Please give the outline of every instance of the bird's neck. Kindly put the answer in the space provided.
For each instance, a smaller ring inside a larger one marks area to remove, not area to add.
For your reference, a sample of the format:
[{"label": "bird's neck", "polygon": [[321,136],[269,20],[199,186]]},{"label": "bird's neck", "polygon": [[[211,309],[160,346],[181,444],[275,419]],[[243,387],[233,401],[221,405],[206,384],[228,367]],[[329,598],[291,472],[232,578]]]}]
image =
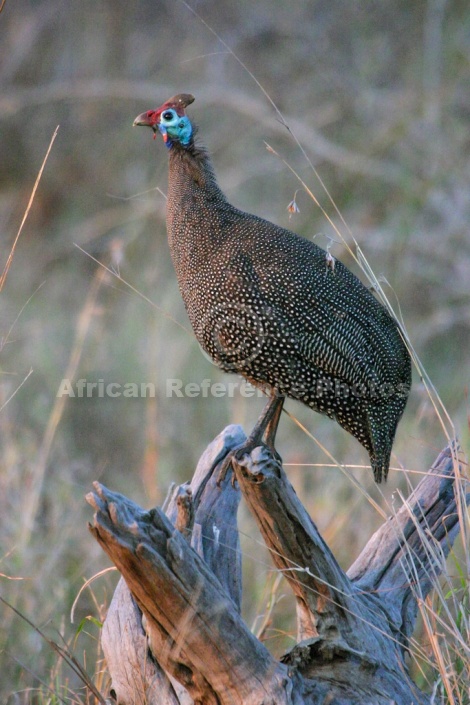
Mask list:
[{"label": "bird's neck", "polygon": [[183,176],[189,188],[200,188],[206,193],[214,190],[221,194],[220,188],[218,187],[212,164],[209,156],[205,148],[201,146],[196,146],[192,140],[188,147],[183,147],[178,143],[174,143],[169,152],[170,187],[174,178],[179,179]]},{"label": "bird's neck", "polygon": [[211,228],[211,222],[220,217],[220,209],[230,208],[224,195],[217,183],[210,159],[205,149],[192,143],[186,149],[176,142],[169,151],[169,177],[167,207],[167,225],[170,248],[175,247],[188,231],[187,224],[192,223],[191,233],[197,232],[196,228],[199,220],[201,226],[198,230],[201,238],[215,232],[219,232],[220,228]]}]

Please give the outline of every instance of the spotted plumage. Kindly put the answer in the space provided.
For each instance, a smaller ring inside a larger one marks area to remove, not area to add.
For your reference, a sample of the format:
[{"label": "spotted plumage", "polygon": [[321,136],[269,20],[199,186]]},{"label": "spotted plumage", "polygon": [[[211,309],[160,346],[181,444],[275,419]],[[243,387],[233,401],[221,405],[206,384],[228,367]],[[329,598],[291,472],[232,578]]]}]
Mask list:
[{"label": "spotted plumage", "polygon": [[239,210],[230,204],[218,186],[208,154],[194,139],[196,130],[185,113],[185,108],[195,99],[183,93],[171,99],[158,109],[139,115],[134,124],[148,125],[161,133],[169,151],[169,182],[167,206],[167,228],[169,245],[181,293],[197,339],[203,348],[223,370],[239,373],[254,383],[295,399],[335,420],[367,449],[376,481],[387,476],[396,427],[405,407],[411,383],[410,358],[396,323],[368,289],[337,259],[331,267],[325,251],[302,237],[263,219]]}]

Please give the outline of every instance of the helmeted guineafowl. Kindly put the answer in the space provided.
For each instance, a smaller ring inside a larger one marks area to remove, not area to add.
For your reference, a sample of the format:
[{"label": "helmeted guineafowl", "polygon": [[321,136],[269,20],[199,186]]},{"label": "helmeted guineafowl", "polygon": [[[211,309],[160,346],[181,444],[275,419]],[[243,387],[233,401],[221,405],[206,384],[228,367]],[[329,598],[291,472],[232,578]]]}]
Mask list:
[{"label": "helmeted guineafowl", "polygon": [[206,150],[194,141],[196,129],[184,112],[194,97],[180,93],[158,108],[139,115],[133,124],[148,126],[161,133],[169,152],[169,182],[167,206],[168,241],[181,293],[196,337],[203,348],[223,370],[240,374],[255,384],[271,391],[272,397],[251,439],[267,433],[272,445],[284,397],[291,397],[334,419],[367,449],[376,481],[387,476],[396,428],[405,407],[411,383],[410,357],[395,321],[367,288],[339,261],[329,268],[325,251],[300,236],[232,206],[219,188]]}]

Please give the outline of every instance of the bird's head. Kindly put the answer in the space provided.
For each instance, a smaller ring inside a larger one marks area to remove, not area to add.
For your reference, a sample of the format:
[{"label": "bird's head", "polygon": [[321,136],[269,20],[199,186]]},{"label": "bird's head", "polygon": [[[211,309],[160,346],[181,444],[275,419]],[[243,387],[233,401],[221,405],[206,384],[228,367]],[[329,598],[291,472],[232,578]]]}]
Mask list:
[{"label": "bird's head", "polygon": [[185,108],[194,101],[194,97],[189,94],[180,94],[171,98],[158,108],[153,110],[149,110],[136,117],[133,124],[135,126],[146,126],[151,127],[154,132],[154,138],[158,130],[162,135],[163,139],[167,147],[171,148],[174,142],[178,142],[185,147],[189,145],[193,134],[193,128],[189,119],[185,113]]}]

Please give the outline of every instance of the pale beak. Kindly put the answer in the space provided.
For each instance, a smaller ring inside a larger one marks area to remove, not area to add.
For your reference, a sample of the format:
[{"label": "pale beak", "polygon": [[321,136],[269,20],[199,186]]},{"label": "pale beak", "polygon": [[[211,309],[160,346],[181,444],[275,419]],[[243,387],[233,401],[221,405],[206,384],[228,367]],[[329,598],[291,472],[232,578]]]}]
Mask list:
[{"label": "pale beak", "polygon": [[157,126],[158,118],[158,114],[153,110],[149,110],[137,116],[133,122],[133,126],[146,126],[151,127],[155,132],[158,128]]}]

